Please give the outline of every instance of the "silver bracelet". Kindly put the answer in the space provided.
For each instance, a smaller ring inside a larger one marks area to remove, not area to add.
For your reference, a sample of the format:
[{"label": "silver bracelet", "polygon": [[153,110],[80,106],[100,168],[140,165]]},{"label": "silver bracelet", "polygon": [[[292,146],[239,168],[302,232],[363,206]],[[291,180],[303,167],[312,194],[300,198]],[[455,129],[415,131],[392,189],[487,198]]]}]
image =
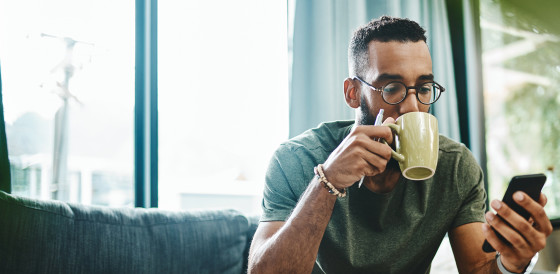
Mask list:
[{"label": "silver bracelet", "polygon": [[[533,258],[531,260],[529,264],[522,273],[523,274],[530,274],[533,269],[535,266],[538,260],[539,253],[537,252]],[[496,255],[496,260],[499,270],[504,274],[520,274],[518,273],[514,273],[507,270],[503,265],[501,261],[501,255],[498,251]]]}]

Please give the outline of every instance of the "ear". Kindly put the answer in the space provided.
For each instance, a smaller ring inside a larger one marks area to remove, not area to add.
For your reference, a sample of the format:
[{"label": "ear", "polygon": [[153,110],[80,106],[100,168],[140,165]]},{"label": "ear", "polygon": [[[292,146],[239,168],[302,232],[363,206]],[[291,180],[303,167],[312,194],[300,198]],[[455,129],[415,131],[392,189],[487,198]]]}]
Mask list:
[{"label": "ear", "polygon": [[356,84],[354,79],[350,78],[346,78],[344,82],[344,92],[345,98],[347,105],[351,107],[352,108],[358,108],[360,105],[360,86]]}]

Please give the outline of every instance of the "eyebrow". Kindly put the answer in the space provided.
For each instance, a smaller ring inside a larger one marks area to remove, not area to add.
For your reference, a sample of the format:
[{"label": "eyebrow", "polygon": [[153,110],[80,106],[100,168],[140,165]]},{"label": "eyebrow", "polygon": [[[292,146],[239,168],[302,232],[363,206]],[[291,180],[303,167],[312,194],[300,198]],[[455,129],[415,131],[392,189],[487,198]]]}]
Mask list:
[{"label": "eyebrow", "polygon": [[[396,74],[395,74],[384,73],[380,75],[373,81],[376,82],[390,80],[403,80],[403,79],[402,75]],[[434,77],[434,75],[432,74],[426,74],[424,75],[420,75],[417,79],[417,80],[432,81],[433,81]]]},{"label": "eyebrow", "polygon": [[374,83],[377,82],[389,80],[402,80],[403,78],[401,75],[397,74],[392,74],[384,73],[380,75],[373,81]]},{"label": "eyebrow", "polygon": [[428,80],[433,81],[434,79],[434,75],[432,74],[429,74],[425,75],[420,75],[422,76],[418,77],[418,80]]}]

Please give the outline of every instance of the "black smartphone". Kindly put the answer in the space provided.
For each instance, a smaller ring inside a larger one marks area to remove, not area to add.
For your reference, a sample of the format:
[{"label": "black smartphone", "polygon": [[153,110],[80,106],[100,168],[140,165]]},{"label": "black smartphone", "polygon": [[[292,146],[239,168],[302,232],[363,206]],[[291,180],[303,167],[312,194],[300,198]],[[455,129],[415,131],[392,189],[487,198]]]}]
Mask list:
[{"label": "black smartphone", "polygon": [[[521,216],[526,219],[529,219],[530,213],[526,211],[523,207],[519,206],[513,199],[513,194],[518,191],[523,191],[534,200],[538,201],[540,196],[541,190],[546,180],[546,176],[543,174],[531,174],[527,175],[522,175],[516,176],[512,178],[504,195],[502,201]],[[486,239],[482,247],[483,251],[488,252],[494,252],[495,250],[489,243]],[[510,243],[501,235],[495,230],[498,238],[510,246]]]}]

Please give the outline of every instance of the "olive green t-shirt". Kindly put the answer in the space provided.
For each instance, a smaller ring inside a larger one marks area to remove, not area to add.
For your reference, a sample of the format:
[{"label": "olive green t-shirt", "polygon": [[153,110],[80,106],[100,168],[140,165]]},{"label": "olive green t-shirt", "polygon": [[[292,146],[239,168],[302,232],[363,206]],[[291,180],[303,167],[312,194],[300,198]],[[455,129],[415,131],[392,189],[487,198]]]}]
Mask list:
[{"label": "olive green t-shirt", "polygon": [[[365,187],[360,188],[355,184],[347,189],[347,197],[337,198],[330,221],[321,242],[317,258],[317,265],[326,273],[425,273],[429,268],[432,260],[445,235],[450,229],[468,223],[484,221],[485,204],[486,194],[484,188],[482,171],[469,150],[463,145],[440,135],[439,141],[439,157],[435,175],[430,179],[423,181],[411,181],[401,176],[394,190],[386,194],[373,193]],[[266,182],[264,190],[262,222],[287,220],[300,197],[311,181],[314,175],[313,167],[324,162],[332,152],[349,133],[353,125],[353,121],[337,121],[322,124],[286,142],[279,147],[271,160],[266,176]]]}]

